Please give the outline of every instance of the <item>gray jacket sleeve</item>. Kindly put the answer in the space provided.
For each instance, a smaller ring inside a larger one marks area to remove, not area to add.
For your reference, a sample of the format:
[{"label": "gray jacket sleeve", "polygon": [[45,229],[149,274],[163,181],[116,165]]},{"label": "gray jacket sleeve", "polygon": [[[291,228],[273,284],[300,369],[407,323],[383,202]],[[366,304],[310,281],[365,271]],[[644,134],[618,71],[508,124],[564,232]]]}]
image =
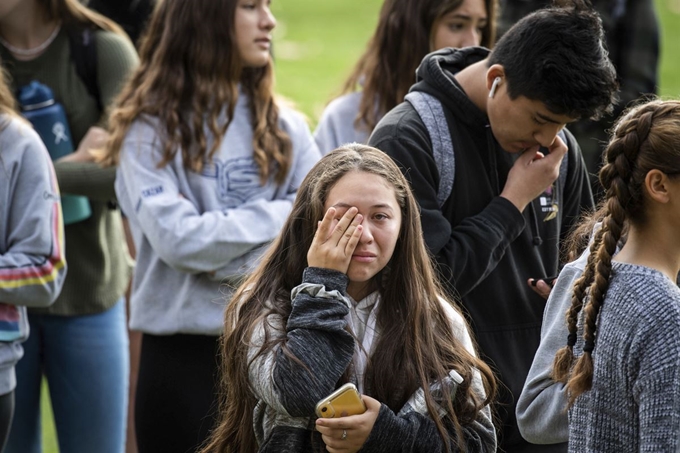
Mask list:
[{"label": "gray jacket sleeve", "polygon": [[537,444],[551,444],[567,442],[569,433],[567,407],[567,393],[563,384],[555,382],[550,377],[555,356],[558,350],[566,345],[568,332],[565,315],[571,304],[574,283],[581,275],[585,267],[589,253],[588,248],[579,259],[568,264],[563,268],[551,293],[544,312],[540,343],[516,407],[516,415],[519,429],[522,435],[527,441]]},{"label": "gray jacket sleeve", "polygon": [[179,177],[170,164],[158,169],[160,145],[151,140],[136,142],[126,140],[118,169],[117,186],[123,186],[125,190],[119,189],[119,197],[129,197],[128,204],[134,207],[142,231],[155,251],[165,263],[177,270],[188,273],[215,272],[241,256],[276,237],[290,212],[293,201],[289,198],[271,200],[259,199],[249,201],[235,208],[200,212],[195,205],[180,193]]},{"label": "gray jacket sleeve", "polygon": [[[386,405],[382,406],[373,429],[361,451],[366,452],[402,452],[418,453],[447,451],[423,401],[412,397],[403,409],[396,416]],[[469,425],[463,427],[463,434],[468,452],[495,452],[497,448],[496,432],[493,422],[490,407],[486,405],[478,414],[476,420]],[[477,356],[472,339],[462,316],[447,303],[442,301],[445,310],[450,320],[454,335],[473,356]],[[472,385],[479,398],[483,400],[486,396],[479,371],[475,372]],[[440,415],[444,415],[443,408],[440,408]],[[453,434],[453,428],[449,427]]]},{"label": "gray jacket sleeve", "polygon": [[7,124],[0,135],[0,170],[3,180],[0,184],[0,214],[2,223],[0,230],[0,302],[15,305],[23,305],[31,307],[42,307],[50,305],[58,296],[66,275],[63,228],[58,188],[50,158],[39,136],[20,120],[12,119]]},{"label": "gray jacket sleeve", "polygon": [[[350,302],[344,295],[349,278],[343,273],[326,269],[309,267],[304,271],[302,284],[292,291],[292,311],[285,326],[278,320],[270,321],[274,335],[286,335],[284,340],[286,351],[279,347],[259,356],[250,364],[249,373],[251,385],[257,397],[280,413],[295,417],[313,417],[316,403],[333,391],[338,381],[351,362],[355,346],[354,338],[346,329]],[[261,331],[251,346],[251,361],[261,344]],[[276,332],[277,325],[285,330]]]},{"label": "gray jacket sleeve", "polygon": [[[444,445],[433,421],[429,416],[414,412],[401,416],[396,416],[387,406],[383,404],[372,430],[366,442],[360,451],[375,453],[424,453],[447,452],[446,446]],[[463,427],[463,434],[467,452],[496,452],[496,438],[494,426],[490,422],[490,414],[482,415],[473,424]],[[453,427],[448,428],[453,433]]]}]

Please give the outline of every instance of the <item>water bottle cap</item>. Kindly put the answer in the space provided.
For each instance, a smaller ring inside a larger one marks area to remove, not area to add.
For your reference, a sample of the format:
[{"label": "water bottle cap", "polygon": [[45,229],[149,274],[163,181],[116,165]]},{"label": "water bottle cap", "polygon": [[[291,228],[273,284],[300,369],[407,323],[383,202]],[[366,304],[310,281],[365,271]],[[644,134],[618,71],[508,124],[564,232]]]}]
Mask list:
[{"label": "water bottle cap", "polygon": [[37,81],[33,81],[19,89],[18,97],[18,101],[22,108],[22,110],[28,111],[54,104],[54,96],[52,90],[47,86]]}]

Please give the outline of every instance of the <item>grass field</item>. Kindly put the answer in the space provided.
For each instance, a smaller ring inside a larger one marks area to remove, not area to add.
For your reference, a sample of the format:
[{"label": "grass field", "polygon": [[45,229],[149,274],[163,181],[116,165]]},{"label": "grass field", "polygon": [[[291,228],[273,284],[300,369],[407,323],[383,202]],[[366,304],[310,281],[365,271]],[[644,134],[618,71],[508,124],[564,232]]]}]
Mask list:
[{"label": "grass field", "polygon": [[[276,59],[277,91],[295,103],[308,116],[312,125],[316,124],[317,119],[327,102],[338,93],[356,58],[361,54],[376,22],[378,10],[382,0],[275,0],[271,6],[278,20],[274,45]],[[660,73],[660,94],[664,97],[680,98],[680,51],[677,46],[680,41],[680,0],[656,0],[659,15],[662,25],[662,55]],[[43,410],[44,453],[58,453],[54,428],[48,403],[44,403]]]},{"label": "grass field", "polygon": [[[272,5],[278,21],[275,37],[277,88],[279,92],[295,102],[309,117],[314,125],[326,103],[339,92],[354,63],[363,50],[373,30],[381,0],[275,0]],[[680,97],[680,48],[680,0],[656,0],[658,13],[662,26],[662,53],[660,73],[660,94],[665,97]]]},{"label": "grass field", "polygon": [[680,43],[680,0],[656,0],[657,10],[661,20],[662,30],[662,48],[660,74],[660,94],[662,97],[675,98],[680,98],[680,49],[677,44]]}]

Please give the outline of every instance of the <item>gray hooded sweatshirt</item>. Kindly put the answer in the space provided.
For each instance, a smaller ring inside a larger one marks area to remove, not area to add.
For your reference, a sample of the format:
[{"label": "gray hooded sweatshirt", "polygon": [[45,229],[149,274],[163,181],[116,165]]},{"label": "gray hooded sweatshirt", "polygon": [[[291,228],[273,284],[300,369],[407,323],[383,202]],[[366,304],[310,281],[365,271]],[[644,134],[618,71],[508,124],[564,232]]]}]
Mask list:
[{"label": "gray hooded sweatshirt", "polygon": [[29,327],[25,307],[45,307],[54,302],[60,291],[66,275],[66,265],[64,253],[64,236],[59,191],[50,157],[41,139],[28,123],[18,118],[0,114],[0,377],[0,396],[10,392],[16,387],[15,365],[23,355],[21,344],[28,337]]},{"label": "gray hooded sweatshirt", "polygon": [[132,125],[123,143],[115,187],[122,211],[128,217],[137,253],[137,263],[133,278],[130,321],[130,328],[154,335],[189,334],[219,335],[222,330],[224,306],[233,289],[252,269],[269,243],[276,237],[289,214],[299,185],[320,156],[307,125],[301,116],[282,106],[279,113],[279,125],[289,136],[293,145],[292,164],[283,184],[278,185],[271,179],[264,185],[260,184],[258,167],[254,159],[252,141],[253,134],[247,97],[240,94],[232,121],[217,152],[198,174],[183,165],[181,151],[168,164],[159,168],[163,147],[163,133],[159,131],[157,118],[141,118]]},{"label": "gray hooded sweatshirt", "polygon": [[[360,385],[356,359],[365,345],[369,355],[376,354],[365,342],[360,347],[357,341],[371,328],[368,322],[363,333],[355,328],[364,322],[360,320],[371,315],[358,312],[374,310],[380,299],[379,293],[375,293],[360,301],[352,301],[346,292],[348,277],[339,271],[310,267],[304,270],[302,283],[292,290],[291,299],[292,310],[285,324],[279,315],[272,314],[255,329],[249,349],[249,381],[257,403],[253,413],[254,432],[259,445],[259,453],[299,452],[308,453],[326,450],[319,433],[314,428],[314,410],[316,403],[334,390],[348,366],[354,371],[350,379]],[[361,449],[362,453],[426,453],[446,451],[435,424],[430,415],[421,390],[415,393],[397,414],[383,403],[369,436]],[[468,453],[491,453],[497,450],[497,441],[490,408],[486,406],[478,412],[475,421],[460,427]],[[476,355],[472,339],[462,316],[443,300],[441,302],[455,336],[470,354]],[[281,344],[257,356],[265,337],[265,322],[270,327],[271,338],[283,339],[288,353],[284,353]],[[486,397],[479,371],[474,369],[472,387],[481,401]],[[445,408],[434,403],[441,417],[446,414]],[[301,371],[300,360],[304,365],[311,373]],[[376,338],[380,336],[380,330],[374,325]],[[442,389],[434,383],[431,391]],[[450,434],[455,441],[457,432]],[[359,322],[348,322],[355,318]]]},{"label": "gray hooded sweatshirt", "polygon": [[359,112],[360,101],[363,94],[362,92],[352,92],[339,97],[330,102],[323,112],[313,136],[322,155],[327,154],[341,145],[354,142],[363,144],[367,144],[371,131],[361,126],[357,127],[355,123],[356,118]]}]

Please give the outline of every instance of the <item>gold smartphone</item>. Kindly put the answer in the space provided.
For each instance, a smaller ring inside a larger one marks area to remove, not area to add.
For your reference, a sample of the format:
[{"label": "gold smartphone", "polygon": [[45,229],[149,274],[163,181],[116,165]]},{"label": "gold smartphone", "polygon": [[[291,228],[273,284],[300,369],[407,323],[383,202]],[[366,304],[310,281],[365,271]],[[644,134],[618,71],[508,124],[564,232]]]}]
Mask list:
[{"label": "gold smartphone", "polygon": [[315,412],[319,418],[333,418],[352,415],[362,414],[366,411],[366,407],[355,385],[351,383],[346,383],[327,397],[321,400],[316,406]]}]

